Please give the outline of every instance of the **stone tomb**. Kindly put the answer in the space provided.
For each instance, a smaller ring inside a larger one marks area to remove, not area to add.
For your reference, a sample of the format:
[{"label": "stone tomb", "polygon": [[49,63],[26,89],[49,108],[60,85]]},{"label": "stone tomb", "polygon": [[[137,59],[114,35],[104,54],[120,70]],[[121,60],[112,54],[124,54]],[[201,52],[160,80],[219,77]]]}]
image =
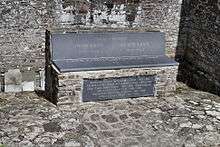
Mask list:
[{"label": "stone tomb", "polygon": [[158,32],[116,32],[94,33],[75,33],[73,32],[65,33],[53,31],[46,31],[46,67],[45,65],[46,80],[45,86],[48,99],[55,104],[83,102],[114,99],[133,98],[152,96],[168,95],[174,92],[176,87],[175,85],[178,67],[178,63],[169,58],[165,54],[165,37],[164,33]]}]

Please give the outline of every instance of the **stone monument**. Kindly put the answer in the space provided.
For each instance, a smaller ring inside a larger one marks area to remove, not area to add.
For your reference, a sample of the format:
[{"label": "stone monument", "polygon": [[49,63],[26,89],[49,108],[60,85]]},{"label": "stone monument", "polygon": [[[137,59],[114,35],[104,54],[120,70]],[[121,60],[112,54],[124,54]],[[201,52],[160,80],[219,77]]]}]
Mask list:
[{"label": "stone monument", "polygon": [[178,67],[178,63],[169,58],[165,54],[165,34],[161,32],[103,32],[99,33],[85,32],[70,32],[48,31],[46,33],[46,64],[45,69],[46,81],[45,85],[47,98],[55,104],[70,103],[84,102],[115,99],[144,97],[151,96],[169,95],[175,91],[176,86],[175,86]]}]

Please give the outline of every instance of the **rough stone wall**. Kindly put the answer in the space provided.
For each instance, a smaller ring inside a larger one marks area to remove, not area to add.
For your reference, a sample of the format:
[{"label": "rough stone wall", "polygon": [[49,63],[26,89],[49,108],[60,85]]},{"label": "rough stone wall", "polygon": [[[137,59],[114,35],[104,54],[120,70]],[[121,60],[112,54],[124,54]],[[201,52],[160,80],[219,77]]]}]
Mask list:
[{"label": "rough stone wall", "polygon": [[27,68],[39,68],[43,67],[44,61],[44,32],[44,28],[51,24],[53,19],[51,19],[52,14],[51,10],[53,6],[53,2],[48,0],[43,0],[39,1],[35,0],[2,0],[0,3],[0,53],[1,65],[0,69],[5,70],[18,68],[22,70],[27,70]]},{"label": "rough stone wall", "polygon": [[212,92],[216,94],[220,95],[220,0],[208,0],[204,1],[186,0],[183,3],[181,18],[179,40],[176,59],[180,61],[180,70],[179,74],[178,79],[185,82],[189,85],[193,87]]},{"label": "rough stone wall", "polygon": [[[58,105],[60,105],[69,103],[71,104],[81,102],[82,85],[83,81],[84,78],[89,79],[96,79],[114,77],[124,77],[142,75],[156,75],[156,80],[155,89],[156,93],[155,96],[165,96],[173,94],[173,93],[176,89],[176,79],[178,68],[178,66],[169,66],[165,67],[143,68],[122,69],[120,70],[106,70],[94,71],[74,72],[70,72],[58,74],[56,79],[57,81],[54,86],[52,84],[53,89],[57,89],[58,90],[53,92],[58,96],[53,98],[59,98],[57,99]],[[55,101],[57,100],[52,100]]]},{"label": "rough stone wall", "polygon": [[18,68],[22,70],[36,70],[44,68],[44,53],[45,33],[45,29],[57,27],[68,28],[75,27],[79,28],[84,27],[91,29],[95,27],[107,28],[144,28],[150,31],[161,31],[166,32],[167,48],[168,54],[174,54],[177,42],[177,38],[179,21],[179,17],[181,5],[181,0],[134,0],[39,0],[1,0],[0,3],[0,69],[5,70]]}]

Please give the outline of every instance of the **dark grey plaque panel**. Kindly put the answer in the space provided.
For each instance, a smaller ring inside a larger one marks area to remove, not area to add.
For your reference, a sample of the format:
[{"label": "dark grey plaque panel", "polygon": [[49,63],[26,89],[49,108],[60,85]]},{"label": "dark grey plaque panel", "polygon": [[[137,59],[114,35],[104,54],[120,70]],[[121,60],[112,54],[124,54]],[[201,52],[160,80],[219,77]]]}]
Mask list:
[{"label": "dark grey plaque panel", "polygon": [[115,57],[120,57],[141,56],[145,55],[149,56],[164,55],[165,53],[165,40],[164,33],[158,32],[133,33],[122,33],[116,32],[114,33],[78,33],[56,34],[52,34],[51,38],[52,44],[52,50],[53,60],[58,60],[81,59],[88,58]]},{"label": "dark grey plaque panel", "polygon": [[147,67],[164,66],[177,65],[178,63],[171,59],[165,56],[165,42],[164,33],[158,32],[131,33],[123,33],[116,32],[112,33],[83,33],[79,34],[75,33],[59,34],[52,34],[51,37],[52,59],[54,64],[61,72],[76,71],[92,70],[111,69],[130,68],[141,67]]},{"label": "dark grey plaque panel", "polygon": [[155,90],[155,76],[133,76],[129,77],[112,78],[94,79],[84,79],[83,85],[82,100],[85,102],[90,101],[107,100],[111,99],[130,98],[135,98],[145,96],[154,96]]}]

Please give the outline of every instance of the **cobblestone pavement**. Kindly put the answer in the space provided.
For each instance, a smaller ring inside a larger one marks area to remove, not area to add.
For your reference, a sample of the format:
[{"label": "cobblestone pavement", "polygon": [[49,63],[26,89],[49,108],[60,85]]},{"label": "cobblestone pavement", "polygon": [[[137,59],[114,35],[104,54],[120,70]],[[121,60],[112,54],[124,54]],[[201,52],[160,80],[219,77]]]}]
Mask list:
[{"label": "cobblestone pavement", "polygon": [[175,95],[171,97],[147,98],[130,99],[124,100],[119,100],[91,103],[86,103],[75,105],[67,105],[55,106],[33,93],[20,93],[0,94],[0,144],[5,144],[11,146],[19,145],[23,146],[54,145],[64,146],[109,147],[118,146],[122,147],[175,146],[216,146],[220,145],[220,97],[211,94],[190,89],[180,83]]}]

